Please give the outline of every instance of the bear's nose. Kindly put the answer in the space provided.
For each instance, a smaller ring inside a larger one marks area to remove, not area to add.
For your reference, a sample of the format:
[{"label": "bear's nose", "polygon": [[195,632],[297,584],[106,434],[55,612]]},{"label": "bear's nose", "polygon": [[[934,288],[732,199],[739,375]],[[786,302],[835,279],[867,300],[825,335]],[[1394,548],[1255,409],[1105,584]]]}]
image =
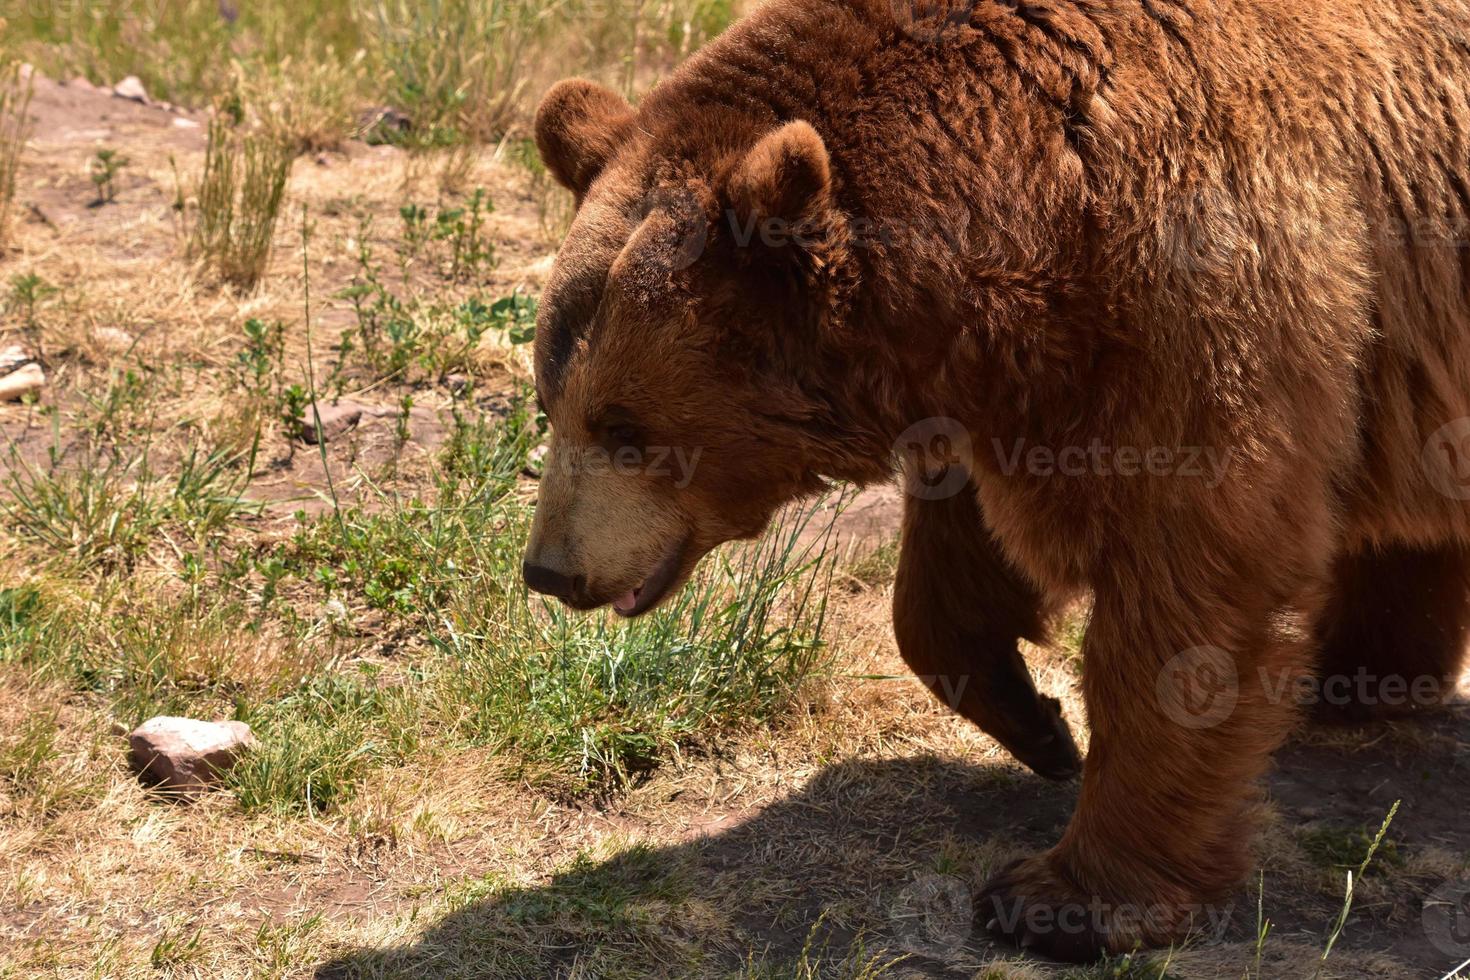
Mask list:
[{"label": "bear's nose", "polygon": [[565,600],[570,599],[580,591],[584,580],[582,576],[570,576],[547,567],[524,560],[522,568],[524,581],[531,590]]}]

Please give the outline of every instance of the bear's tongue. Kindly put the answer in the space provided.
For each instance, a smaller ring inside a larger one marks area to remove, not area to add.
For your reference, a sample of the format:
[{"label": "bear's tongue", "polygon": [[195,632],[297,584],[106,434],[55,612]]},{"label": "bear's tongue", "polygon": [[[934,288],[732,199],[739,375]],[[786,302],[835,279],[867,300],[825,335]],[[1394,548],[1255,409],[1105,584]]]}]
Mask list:
[{"label": "bear's tongue", "polygon": [[635,608],[641,588],[636,588],[613,601],[613,604],[616,611],[620,613],[626,614],[630,612]]}]

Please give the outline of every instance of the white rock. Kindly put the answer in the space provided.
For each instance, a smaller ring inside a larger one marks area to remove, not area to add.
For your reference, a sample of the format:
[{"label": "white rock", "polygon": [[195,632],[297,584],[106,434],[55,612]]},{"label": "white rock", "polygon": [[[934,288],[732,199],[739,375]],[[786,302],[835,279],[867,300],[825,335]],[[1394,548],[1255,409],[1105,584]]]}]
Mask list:
[{"label": "white rock", "polygon": [[157,716],[145,722],[129,734],[129,761],[134,770],[151,783],[173,790],[192,793],[204,789],[232,766],[245,751],[256,743],[248,724],[239,721],[209,722],[173,716]]},{"label": "white rock", "polygon": [[33,359],[21,345],[10,345],[0,350],[0,375],[14,370]]},{"label": "white rock", "polygon": [[136,76],[129,75],[115,85],[112,90],[114,96],[148,105],[151,101],[140,79]]},{"label": "white rock", "polygon": [[177,128],[186,129],[196,129],[200,128],[200,124],[194,120],[179,116],[173,118],[172,125]]},{"label": "white rock", "polygon": [[0,378],[0,401],[18,401],[28,394],[39,393],[47,381],[40,365],[31,362]]},{"label": "white rock", "polygon": [[39,392],[45,384],[46,380],[43,370],[20,345],[12,345],[0,350],[0,401],[16,401],[28,394]]}]

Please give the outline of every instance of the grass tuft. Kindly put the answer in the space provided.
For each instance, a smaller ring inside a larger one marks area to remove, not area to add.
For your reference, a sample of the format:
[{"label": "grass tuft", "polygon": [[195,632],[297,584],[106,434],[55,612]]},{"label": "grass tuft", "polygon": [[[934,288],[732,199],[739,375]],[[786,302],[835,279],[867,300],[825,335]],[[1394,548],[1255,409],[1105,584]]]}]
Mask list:
[{"label": "grass tuft", "polygon": [[198,189],[198,212],[190,248],[191,255],[212,267],[221,280],[243,291],[253,290],[264,276],[295,150],[279,137],[263,134],[241,134],[225,114],[216,114],[209,126],[204,172]]}]

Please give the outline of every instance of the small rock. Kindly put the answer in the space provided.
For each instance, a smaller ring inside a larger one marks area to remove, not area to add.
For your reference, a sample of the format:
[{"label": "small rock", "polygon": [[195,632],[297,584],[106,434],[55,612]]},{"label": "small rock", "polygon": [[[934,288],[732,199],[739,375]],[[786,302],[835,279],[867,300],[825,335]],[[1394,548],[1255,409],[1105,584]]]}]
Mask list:
[{"label": "small rock", "polygon": [[0,402],[17,401],[29,394],[40,392],[47,381],[41,366],[32,362],[21,367],[11,373],[0,378]]},{"label": "small rock", "polygon": [[180,116],[177,116],[172,119],[172,124],[175,128],[186,129],[196,129],[200,128],[200,124],[194,120]]},{"label": "small rock", "polygon": [[344,434],[356,426],[362,417],[365,407],[359,404],[343,402],[335,405],[313,405],[308,407],[301,423],[300,436],[306,443],[313,444],[330,441]]},{"label": "small rock", "polygon": [[152,103],[140,79],[136,76],[129,75],[115,85],[112,91],[114,96],[147,105]]},{"label": "small rock", "polygon": [[204,789],[235,763],[243,752],[256,743],[248,725],[240,721],[208,722],[181,717],[159,716],[148,720],[128,735],[130,764],[145,780],[168,789],[189,793]]},{"label": "small rock", "polygon": [[135,339],[129,332],[115,327],[105,326],[96,328],[93,335],[94,340],[99,348],[108,354],[121,354],[130,351],[135,343]]},{"label": "small rock", "polygon": [[14,371],[25,364],[34,360],[21,345],[10,345],[0,350],[0,376]]},{"label": "small rock", "polygon": [[39,392],[45,384],[46,380],[43,370],[25,350],[17,344],[0,350],[0,401],[16,401],[28,394]]}]

